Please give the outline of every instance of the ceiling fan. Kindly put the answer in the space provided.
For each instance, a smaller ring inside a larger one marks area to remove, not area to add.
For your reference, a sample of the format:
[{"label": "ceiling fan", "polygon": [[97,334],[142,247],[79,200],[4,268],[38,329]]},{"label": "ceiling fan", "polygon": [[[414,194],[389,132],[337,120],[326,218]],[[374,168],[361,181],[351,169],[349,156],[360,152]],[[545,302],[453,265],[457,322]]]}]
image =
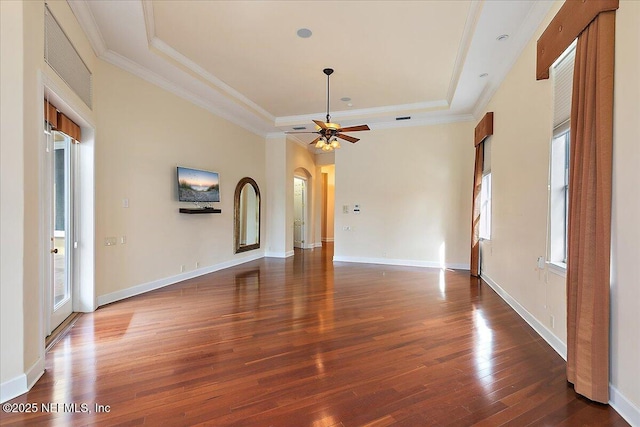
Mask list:
[{"label": "ceiling fan", "polygon": [[334,70],[330,68],[325,68],[323,72],[327,77],[327,108],[326,123],[318,120],[312,120],[316,125],[316,132],[307,132],[303,131],[297,132],[284,132],[288,134],[301,133],[310,133],[320,135],[309,144],[315,144],[316,148],[320,148],[324,151],[331,151],[334,149],[340,148],[340,144],[338,138],[348,141],[355,144],[360,139],[342,133],[345,132],[366,131],[370,129],[367,124],[342,128],[339,123],[332,123],[330,119],[329,108],[329,79]]}]

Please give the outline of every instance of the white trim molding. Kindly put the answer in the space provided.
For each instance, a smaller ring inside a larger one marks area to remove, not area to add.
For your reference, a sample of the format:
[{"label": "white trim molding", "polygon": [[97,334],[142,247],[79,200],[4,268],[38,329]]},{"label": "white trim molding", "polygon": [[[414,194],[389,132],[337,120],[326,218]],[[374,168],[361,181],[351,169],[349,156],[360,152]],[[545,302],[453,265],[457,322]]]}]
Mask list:
[{"label": "white trim molding", "polygon": [[0,384],[0,403],[3,403],[27,392],[28,391],[27,384],[27,375],[23,373],[7,381]]},{"label": "white trim molding", "polygon": [[292,250],[293,251],[283,252],[267,252],[265,253],[265,257],[270,258],[287,258],[292,256],[296,253]]},{"label": "white trim molding", "polygon": [[376,264],[387,265],[406,266],[413,267],[442,268],[458,270],[470,270],[470,264],[460,263],[446,263],[443,267],[440,262],[433,261],[413,260],[394,259],[384,258],[356,257],[346,256],[333,256],[333,262],[346,262],[355,263]]},{"label": "white trim molding", "polygon": [[481,278],[508,304],[552,347],[566,362],[567,355],[567,348],[565,343],[556,336],[534,316],[525,309],[520,303],[501,287],[491,278],[485,274],[481,274]]},{"label": "white trim molding", "polygon": [[[491,278],[485,274],[481,274],[481,278],[508,304],[515,310],[517,314],[531,326],[566,362],[567,356],[567,349],[566,344],[557,337],[521,305]],[[633,426],[640,426],[640,409],[636,406],[628,399],[613,385],[609,382],[609,389],[610,399],[608,403],[612,407],[629,423]]]},{"label": "white trim molding", "polygon": [[610,382],[609,387],[610,398],[609,403],[631,426],[640,426],[640,409],[636,406],[620,392]]},{"label": "white trim molding", "polygon": [[264,252],[259,251],[248,256],[227,261],[210,266],[197,269],[187,272],[131,287],[104,295],[98,297],[98,306],[101,306],[161,288],[210,273],[242,264],[265,257]]},{"label": "white trim molding", "polygon": [[43,357],[39,357],[33,365],[24,373],[20,374],[9,380],[0,384],[0,404],[15,398],[29,391],[41,377],[44,374],[45,362]]}]

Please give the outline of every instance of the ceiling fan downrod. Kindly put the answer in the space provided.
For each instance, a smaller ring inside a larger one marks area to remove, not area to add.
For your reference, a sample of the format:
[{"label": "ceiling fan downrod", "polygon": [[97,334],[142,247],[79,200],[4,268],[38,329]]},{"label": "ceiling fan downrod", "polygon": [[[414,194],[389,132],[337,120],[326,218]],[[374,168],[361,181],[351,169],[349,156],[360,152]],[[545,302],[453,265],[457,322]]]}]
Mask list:
[{"label": "ceiling fan downrod", "polygon": [[330,75],[335,71],[331,68],[326,68],[322,70],[327,76],[327,112],[326,119],[327,123],[330,123],[329,105],[330,87]]}]

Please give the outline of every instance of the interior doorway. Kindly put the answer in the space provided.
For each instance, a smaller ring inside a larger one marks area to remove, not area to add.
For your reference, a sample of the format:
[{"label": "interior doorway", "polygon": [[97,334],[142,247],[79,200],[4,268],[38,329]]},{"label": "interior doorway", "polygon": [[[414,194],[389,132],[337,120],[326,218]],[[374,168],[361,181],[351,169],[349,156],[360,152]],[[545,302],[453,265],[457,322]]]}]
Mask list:
[{"label": "interior doorway", "polygon": [[298,177],[294,177],[294,244],[294,248],[305,249],[305,229],[306,207],[307,182],[305,179]]}]

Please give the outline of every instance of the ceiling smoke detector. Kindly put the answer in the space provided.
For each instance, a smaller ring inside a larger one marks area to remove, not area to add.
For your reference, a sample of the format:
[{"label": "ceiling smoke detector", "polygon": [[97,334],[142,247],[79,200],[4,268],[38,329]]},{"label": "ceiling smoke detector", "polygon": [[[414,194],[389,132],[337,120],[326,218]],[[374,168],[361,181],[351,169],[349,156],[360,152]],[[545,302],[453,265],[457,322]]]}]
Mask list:
[{"label": "ceiling smoke detector", "polygon": [[297,29],[297,33],[298,37],[303,38],[308,38],[312,36],[312,32],[310,29],[306,28],[302,28],[298,30]]}]

